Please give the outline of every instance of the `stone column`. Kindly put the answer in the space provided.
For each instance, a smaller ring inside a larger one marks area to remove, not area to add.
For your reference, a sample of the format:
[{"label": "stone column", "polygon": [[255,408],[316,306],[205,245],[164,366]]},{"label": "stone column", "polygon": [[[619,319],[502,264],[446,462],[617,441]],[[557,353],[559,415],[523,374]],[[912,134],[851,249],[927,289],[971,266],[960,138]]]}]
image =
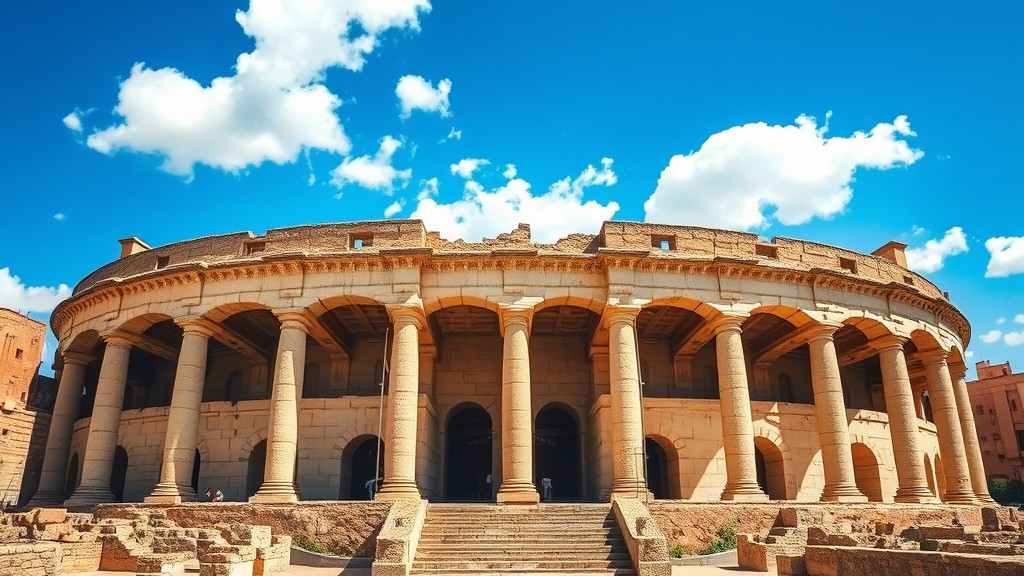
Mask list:
[{"label": "stone column", "polygon": [[424,326],[421,308],[413,306],[388,308],[393,321],[394,337],[391,354],[389,387],[385,425],[390,427],[391,433],[385,456],[387,462],[383,487],[377,494],[375,498],[388,500],[405,499],[419,499],[420,495],[416,481],[416,452],[418,427],[417,423],[419,384],[419,332]]},{"label": "stone column", "polygon": [[183,338],[177,365],[165,437],[160,481],[151,494],[143,500],[147,503],[161,503],[172,504],[197,501],[196,493],[191,485],[195,451],[198,443],[200,412],[206,372],[209,339],[214,333],[212,328],[201,320],[178,321],[184,330]]},{"label": "stone column", "polygon": [[298,501],[295,479],[298,433],[298,417],[305,363],[306,338],[310,330],[309,319],[301,313],[290,312],[277,315],[281,323],[270,407],[270,424],[268,434],[264,480],[259,490],[250,498],[250,502],[286,502],[293,503]]},{"label": "stone column", "polygon": [[727,482],[722,495],[722,500],[763,501],[769,499],[757,483],[750,398],[743,347],[741,337],[741,325],[746,316],[726,314],[712,321],[712,328],[715,334],[724,447],[726,459]]},{"label": "stone column", "polygon": [[878,350],[883,382],[892,448],[897,471],[899,486],[894,498],[896,502],[907,503],[939,502],[928,489],[918,435],[919,431],[910,381],[906,365],[903,347],[906,339],[898,336],[887,336],[871,342],[872,347]]},{"label": "stone column", "polygon": [[612,309],[606,314],[609,334],[609,358],[613,479],[611,497],[633,498],[642,497],[647,494],[644,465],[644,437],[642,425],[642,404],[635,329],[636,318],[640,307],[621,307]]},{"label": "stone column", "polygon": [[961,425],[972,487],[977,499],[986,504],[996,504],[987,490],[987,481],[972,407],[966,384],[966,367],[959,365],[952,371],[953,381],[953,389]]},{"label": "stone column", "polygon": [[81,484],[64,504],[65,507],[79,507],[115,501],[110,485],[113,462],[129,364],[129,355],[133,342],[126,335],[112,334],[103,337],[106,343],[93,407],[84,459]]},{"label": "stone column", "polygon": [[61,505],[65,498],[65,485],[69,453],[74,423],[79,416],[86,367],[92,359],[86,356],[67,352],[64,356],[64,367],[59,381],[57,395],[46,443],[38,490],[29,503],[29,507],[56,507]]},{"label": "stone column", "polygon": [[501,309],[501,320],[504,334],[503,345],[501,418],[502,436],[502,483],[496,495],[497,502],[501,504],[534,504],[539,502],[539,495],[533,481],[533,432],[529,351],[528,338],[532,308],[516,307]]},{"label": "stone column", "polygon": [[929,397],[932,405],[932,412],[937,430],[946,488],[943,500],[948,503],[959,504],[976,504],[964,443],[964,437],[952,382],[946,361],[947,353],[941,349],[916,353],[917,357],[921,359],[925,366],[928,382]]},{"label": "stone column", "polygon": [[819,439],[823,459],[825,483],[821,501],[858,502],[867,502],[867,497],[861,493],[856,484],[850,437],[838,363],[833,336],[840,325],[823,325],[809,335],[810,364]]}]

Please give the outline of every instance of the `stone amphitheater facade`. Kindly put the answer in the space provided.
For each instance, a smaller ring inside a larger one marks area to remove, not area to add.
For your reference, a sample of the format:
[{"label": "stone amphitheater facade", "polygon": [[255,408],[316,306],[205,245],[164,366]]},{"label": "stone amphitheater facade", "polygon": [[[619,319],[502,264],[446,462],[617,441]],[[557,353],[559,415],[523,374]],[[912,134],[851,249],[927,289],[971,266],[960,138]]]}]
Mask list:
[{"label": "stone amphitheater facade", "polygon": [[991,503],[963,375],[970,325],[939,288],[906,268],[902,244],[889,242],[871,256],[816,243],[713,229],[607,221],[597,234],[573,234],[552,244],[532,243],[528,225],[484,242],[447,241],[414,219],[305,226],[201,238],[151,249],[137,239],[122,240],[122,257],[87,276],[51,316],[60,344],[56,365],[60,383],[35,504],[78,506],[110,501],[191,502],[210,485],[231,501],[279,502],[367,499],[366,481],[383,476],[379,499],[426,498],[435,501],[537,502],[543,477],[552,479],[554,500],[596,501],[650,494],[663,499]]}]

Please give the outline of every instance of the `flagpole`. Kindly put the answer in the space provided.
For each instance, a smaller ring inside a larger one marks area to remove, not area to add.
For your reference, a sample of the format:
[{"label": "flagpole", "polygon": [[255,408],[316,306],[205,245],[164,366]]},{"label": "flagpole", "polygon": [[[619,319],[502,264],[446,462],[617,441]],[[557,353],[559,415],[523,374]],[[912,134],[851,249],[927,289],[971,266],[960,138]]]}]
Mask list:
[{"label": "flagpole", "polygon": [[382,456],[381,450],[383,429],[384,406],[385,381],[388,370],[388,344],[390,327],[387,327],[385,334],[381,378],[379,384],[380,389],[377,446],[375,462],[375,472],[373,480],[374,494],[380,489],[376,484],[377,479],[380,478],[380,467]]}]

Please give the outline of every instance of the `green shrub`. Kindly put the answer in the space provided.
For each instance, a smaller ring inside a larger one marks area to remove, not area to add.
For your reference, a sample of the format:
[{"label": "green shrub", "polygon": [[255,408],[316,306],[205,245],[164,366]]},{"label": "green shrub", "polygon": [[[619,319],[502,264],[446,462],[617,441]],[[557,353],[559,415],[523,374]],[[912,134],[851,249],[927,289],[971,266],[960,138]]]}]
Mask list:
[{"label": "green shrub", "polygon": [[1016,479],[1002,481],[998,480],[989,482],[989,490],[990,494],[995,501],[1002,505],[1019,505],[1024,502],[1024,481]]},{"label": "green shrub", "polygon": [[325,546],[319,543],[307,536],[299,536],[294,543],[300,548],[317,554],[332,555],[331,551]]},{"label": "green shrub", "polygon": [[735,526],[731,525],[724,525],[716,530],[716,535],[706,547],[697,553],[700,555],[706,555],[729,551],[737,548]]},{"label": "green shrub", "polygon": [[685,548],[679,544],[677,544],[669,549],[669,553],[670,557],[675,558],[681,558],[690,555]]}]

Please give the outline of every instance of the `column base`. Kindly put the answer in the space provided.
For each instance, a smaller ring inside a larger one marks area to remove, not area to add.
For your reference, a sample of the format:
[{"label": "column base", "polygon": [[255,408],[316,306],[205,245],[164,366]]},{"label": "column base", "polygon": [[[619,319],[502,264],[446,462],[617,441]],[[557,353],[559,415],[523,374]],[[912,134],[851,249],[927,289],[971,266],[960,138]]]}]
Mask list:
[{"label": "column base", "polygon": [[976,494],[978,501],[985,505],[1002,506],[994,500],[987,492],[983,494]]},{"label": "column base", "polygon": [[898,503],[914,503],[918,504],[925,503],[940,503],[940,500],[924,487],[916,487],[914,488],[899,488],[894,496],[894,501]]},{"label": "column base", "polygon": [[649,492],[646,482],[642,479],[620,479],[614,480],[609,497],[612,502],[615,498],[644,499],[648,496]]},{"label": "column base", "polygon": [[27,508],[61,508],[66,498],[63,492],[55,491],[38,491],[30,500],[27,504]]},{"label": "column base", "polygon": [[540,495],[533,483],[529,481],[513,481],[503,482],[496,495],[496,502],[499,504],[511,505],[518,504],[539,504],[540,500]]},{"label": "column base", "polygon": [[412,499],[419,500],[421,497],[417,486],[415,482],[410,480],[385,479],[383,487],[375,495],[374,500],[399,500]]},{"label": "column base", "polygon": [[756,482],[727,482],[725,487],[721,496],[721,500],[728,501],[757,502],[764,502],[769,500],[768,495],[764,493]]},{"label": "column base", "polygon": [[847,502],[851,503],[868,502],[868,498],[854,485],[843,484],[834,486],[825,486],[820,501],[825,502]]},{"label": "column base", "polygon": [[258,503],[298,503],[298,498],[293,482],[280,482],[272,481],[270,482],[264,482],[256,494],[249,498],[249,502]]},{"label": "column base", "polygon": [[947,504],[953,504],[974,505],[978,504],[978,500],[972,491],[947,491],[944,495],[943,502]]},{"label": "column base", "polygon": [[197,502],[197,497],[191,486],[184,486],[171,483],[161,483],[157,485],[152,493],[144,498],[143,502],[149,504],[177,504],[185,502]]},{"label": "column base", "polygon": [[90,507],[97,504],[112,503],[116,501],[115,497],[109,487],[98,487],[94,486],[80,485],[75,491],[72,496],[63,503],[63,507],[68,508]]}]

